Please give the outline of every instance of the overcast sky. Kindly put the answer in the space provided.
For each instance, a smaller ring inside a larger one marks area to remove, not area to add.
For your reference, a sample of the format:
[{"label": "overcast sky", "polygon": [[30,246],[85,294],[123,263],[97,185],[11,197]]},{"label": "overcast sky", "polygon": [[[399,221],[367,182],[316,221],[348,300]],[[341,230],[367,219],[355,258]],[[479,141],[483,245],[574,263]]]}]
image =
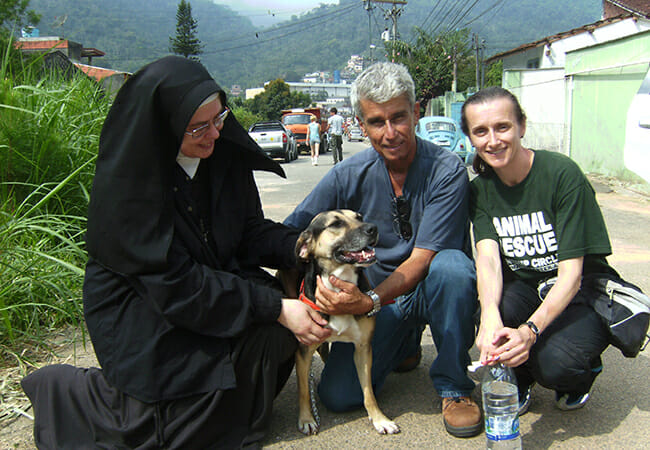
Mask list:
[{"label": "overcast sky", "polygon": [[292,15],[297,15],[317,7],[322,3],[329,4],[338,4],[338,0],[213,0],[214,3],[226,5],[235,11],[250,18],[254,25],[261,26],[269,25],[276,22],[290,19]]}]

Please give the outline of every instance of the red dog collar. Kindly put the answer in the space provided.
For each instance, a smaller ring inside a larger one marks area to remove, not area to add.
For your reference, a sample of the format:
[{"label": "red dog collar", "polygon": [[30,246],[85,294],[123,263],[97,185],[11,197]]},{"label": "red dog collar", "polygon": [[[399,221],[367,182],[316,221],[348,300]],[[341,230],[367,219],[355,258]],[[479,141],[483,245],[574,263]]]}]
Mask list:
[{"label": "red dog collar", "polygon": [[299,295],[299,300],[308,305],[313,309],[317,311],[321,311],[320,307],[317,306],[313,301],[306,297],[305,293],[304,292],[304,278],[301,283]]}]

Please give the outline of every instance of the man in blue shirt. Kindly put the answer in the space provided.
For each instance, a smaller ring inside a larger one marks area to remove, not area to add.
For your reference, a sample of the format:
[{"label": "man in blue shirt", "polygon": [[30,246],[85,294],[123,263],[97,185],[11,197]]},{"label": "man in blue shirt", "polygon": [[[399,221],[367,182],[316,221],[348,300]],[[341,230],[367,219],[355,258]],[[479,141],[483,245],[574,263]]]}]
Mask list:
[{"label": "man in blue shirt", "polygon": [[[331,277],[330,281],[340,292],[329,291],[319,279],[316,299],[323,312],[331,314],[365,314],[379,310],[373,344],[373,386],[377,392],[390,372],[405,368],[403,363],[410,359],[419,362],[421,334],[425,326],[429,325],[438,354],[428,372],[442,400],[443,420],[447,431],[457,437],[469,437],[480,433],[482,425],[480,409],[470,396],[475,386],[466,371],[475,334],[473,315],[477,309],[476,279],[472,261],[463,250],[468,248],[468,209],[469,181],[463,162],[450,152],[416,137],[414,129],[419,117],[419,104],[415,100],[414,83],[405,67],[394,63],[378,63],[365,70],[352,85],[351,100],[363,128],[373,145],[332,168],[314,189],[285,221],[287,225],[304,230],[316,214],[325,210],[345,208],[360,212],[366,221],[377,224],[380,238],[375,249],[378,262],[365,270],[373,290],[362,293],[355,285]],[[363,398],[353,361],[354,346],[348,343],[334,343],[322,374],[318,390],[321,401],[331,410],[343,411],[363,406]]]}]

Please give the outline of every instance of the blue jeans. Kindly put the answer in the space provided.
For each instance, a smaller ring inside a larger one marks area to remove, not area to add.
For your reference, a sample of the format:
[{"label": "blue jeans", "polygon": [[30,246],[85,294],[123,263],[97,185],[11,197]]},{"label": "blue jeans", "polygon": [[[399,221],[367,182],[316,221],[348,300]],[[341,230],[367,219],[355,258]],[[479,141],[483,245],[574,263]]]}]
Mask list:
[{"label": "blue jeans", "polygon": [[[427,276],[412,293],[396,298],[395,303],[383,306],[377,317],[376,328],[372,343],[373,350],[372,381],[375,393],[379,392],[389,374],[406,358],[416,354],[425,325],[429,325],[438,354],[430,368],[429,374],[440,397],[469,396],[476,384],[467,376],[466,369],[470,362],[468,351],[474,343],[475,331],[473,316],[477,308],[476,277],[473,262],[460,250],[443,250],[434,257]],[[339,412],[363,407],[363,397],[353,360],[354,344],[337,342],[332,345],[328,359],[321,376],[318,392],[321,400],[328,409]]]}]

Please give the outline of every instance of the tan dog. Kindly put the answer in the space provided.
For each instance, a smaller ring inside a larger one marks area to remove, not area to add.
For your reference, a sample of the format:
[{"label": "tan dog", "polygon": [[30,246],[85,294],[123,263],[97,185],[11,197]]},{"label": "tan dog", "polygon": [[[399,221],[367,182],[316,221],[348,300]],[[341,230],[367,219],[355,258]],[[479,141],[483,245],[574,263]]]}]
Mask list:
[{"label": "tan dog", "polygon": [[[363,222],[360,214],[349,210],[335,210],[321,213],[314,218],[308,227],[300,236],[296,245],[296,254],[305,266],[304,295],[314,303],[317,276],[320,275],[325,285],[330,289],[339,291],[329,283],[329,275],[333,275],[340,279],[360,285],[362,291],[369,289],[367,281],[361,272],[361,268],[375,263],[375,253],[373,247],[377,240],[377,229],[375,225]],[[372,353],[371,342],[375,326],[375,318],[364,315],[354,316],[350,314],[330,316],[328,326],[334,331],[327,341],[351,342],[355,344],[354,360],[364,399],[364,405],[375,428],[381,434],[394,434],[400,431],[399,427],[382,413],[377,404],[371,382]],[[311,397],[309,387],[309,376],[313,355],[320,344],[306,346],[301,344],[296,355],[296,369],[299,397],[299,418],[298,427],[301,432],[308,435],[317,433],[319,426],[311,411]]]}]

